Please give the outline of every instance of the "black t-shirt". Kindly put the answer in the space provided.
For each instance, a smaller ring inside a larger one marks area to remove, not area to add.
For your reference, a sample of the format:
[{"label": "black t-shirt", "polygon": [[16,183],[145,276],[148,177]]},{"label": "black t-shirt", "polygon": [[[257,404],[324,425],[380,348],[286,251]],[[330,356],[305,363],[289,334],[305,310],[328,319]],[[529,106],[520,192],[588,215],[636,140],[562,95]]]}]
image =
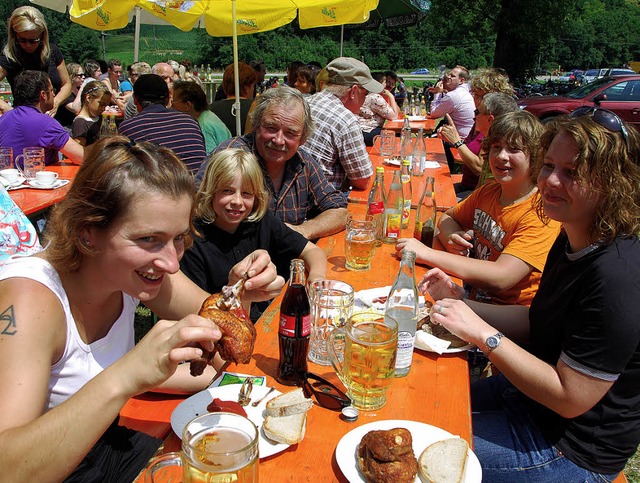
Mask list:
[{"label": "black t-shirt", "polygon": [[84,145],[88,146],[94,143],[99,139],[102,120],[100,116],[96,121],[90,120],[77,116],[74,120],[72,126],[72,132],[71,134],[74,139],[84,137],[86,141]]},{"label": "black t-shirt", "polygon": [[563,232],[550,250],[539,288],[530,308],[531,336],[530,350],[536,356],[554,366],[560,358],[572,368],[602,380],[615,381],[610,389],[594,407],[578,417],[567,419],[532,401],[532,414],[547,440],[553,444],[578,466],[603,474],[611,474],[622,470],[628,458],[634,454],[640,440],[640,242],[637,237],[618,238],[610,245],[597,248],[591,252],[572,255],[566,254],[567,238]]},{"label": "black t-shirt", "polygon": [[70,96],[60,105],[58,109],[54,118],[64,127],[71,128],[76,115],[66,108],[66,105],[71,103],[75,100],[76,96],[75,92],[71,92]]},{"label": "black t-shirt", "polygon": [[0,54],[0,67],[7,71],[7,79],[12,89],[15,89],[14,85],[15,77],[24,70],[33,70],[47,72],[56,93],[61,89],[62,81],[57,68],[64,60],[62,53],[55,44],[50,44],[50,56],[44,67],[41,63],[39,52],[40,49],[31,54],[20,51],[21,55],[18,62],[14,62],[8,59],[4,54]]},{"label": "black t-shirt", "polygon": [[233,104],[235,103],[235,99],[222,99],[224,100],[215,101],[211,104],[210,109],[213,112],[221,119],[232,134],[234,136],[243,134],[245,128],[247,116],[250,108],[253,102],[253,99],[240,99],[241,123],[240,125],[241,129],[240,133],[236,134],[236,118],[232,113]]},{"label": "black t-shirt", "polygon": [[[193,246],[186,251],[180,263],[181,269],[187,277],[208,293],[219,292],[228,282],[228,274],[233,266],[257,249],[267,250],[280,275],[287,279],[291,260],[300,256],[308,241],[305,237],[286,226],[278,217],[269,212],[258,222],[242,222],[233,235],[212,225],[197,221],[196,228],[204,237],[195,237]],[[261,310],[255,311],[252,306],[251,320],[257,320]],[[262,304],[263,311],[267,304]]]}]

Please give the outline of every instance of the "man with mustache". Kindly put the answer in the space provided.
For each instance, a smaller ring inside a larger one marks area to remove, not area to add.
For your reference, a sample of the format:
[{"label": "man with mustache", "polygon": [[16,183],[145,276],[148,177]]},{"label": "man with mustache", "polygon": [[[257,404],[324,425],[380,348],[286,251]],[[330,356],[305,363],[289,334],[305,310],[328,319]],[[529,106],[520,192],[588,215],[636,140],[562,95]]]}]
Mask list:
[{"label": "man with mustache", "polygon": [[[327,180],[320,165],[302,145],[314,130],[309,107],[298,90],[284,86],[267,90],[255,100],[253,109],[249,114],[249,120],[252,127],[251,133],[222,142],[214,152],[230,148],[240,148],[253,153],[259,161],[270,197],[269,204],[270,210],[278,215],[289,226],[311,240],[337,233],[345,228],[347,213],[347,198]],[[208,163],[204,161],[196,177],[196,181],[199,185]]]}]

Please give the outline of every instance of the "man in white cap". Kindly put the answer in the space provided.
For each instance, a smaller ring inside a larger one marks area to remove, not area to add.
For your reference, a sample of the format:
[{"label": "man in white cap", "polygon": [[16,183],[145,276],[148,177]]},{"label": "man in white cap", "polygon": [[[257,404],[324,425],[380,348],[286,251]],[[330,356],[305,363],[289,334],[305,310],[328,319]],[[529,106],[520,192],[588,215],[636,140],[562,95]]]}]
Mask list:
[{"label": "man in white cap", "polygon": [[347,192],[350,187],[361,190],[366,189],[373,174],[373,167],[367,152],[360,126],[356,115],[359,111],[368,92],[380,93],[384,89],[383,85],[372,78],[369,68],[363,63],[353,58],[341,57],[329,63],[326,67],[329,79],[322,91],[308,98],[315,129],[303,148],[309,151],[323,166],[327,178],[337,189]]}]

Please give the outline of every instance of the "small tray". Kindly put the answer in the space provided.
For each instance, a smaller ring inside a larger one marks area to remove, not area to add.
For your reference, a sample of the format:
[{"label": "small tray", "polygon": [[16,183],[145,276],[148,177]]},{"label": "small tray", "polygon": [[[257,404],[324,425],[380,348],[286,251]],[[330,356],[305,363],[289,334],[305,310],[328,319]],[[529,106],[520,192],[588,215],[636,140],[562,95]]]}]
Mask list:
[{"label": "small tray", "polygon": [[59,188],[64,186],[68,184],[71,180],[59,179],[51,185],[41,185],[35,180],[28,180],[28,187],[35,189],[50,190]]}]

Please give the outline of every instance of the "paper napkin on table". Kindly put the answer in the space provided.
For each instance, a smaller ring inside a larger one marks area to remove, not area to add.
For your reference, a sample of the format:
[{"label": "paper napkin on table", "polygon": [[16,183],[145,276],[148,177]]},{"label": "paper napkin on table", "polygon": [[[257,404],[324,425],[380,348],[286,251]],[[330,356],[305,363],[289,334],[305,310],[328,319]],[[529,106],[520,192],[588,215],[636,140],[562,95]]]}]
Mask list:
[{"label": "paper napkin on table", "polygon": [[417,330],[416,333],[415,343],[415,347],[419,349],[434,352],[441,354],[450,347],[450,342],[436,337],[423,330]]},{"label": "paper napkin on table", "polygon": [[425,161],[424,168],[425,169],[438,169],[442,166],[436,161]]}]

